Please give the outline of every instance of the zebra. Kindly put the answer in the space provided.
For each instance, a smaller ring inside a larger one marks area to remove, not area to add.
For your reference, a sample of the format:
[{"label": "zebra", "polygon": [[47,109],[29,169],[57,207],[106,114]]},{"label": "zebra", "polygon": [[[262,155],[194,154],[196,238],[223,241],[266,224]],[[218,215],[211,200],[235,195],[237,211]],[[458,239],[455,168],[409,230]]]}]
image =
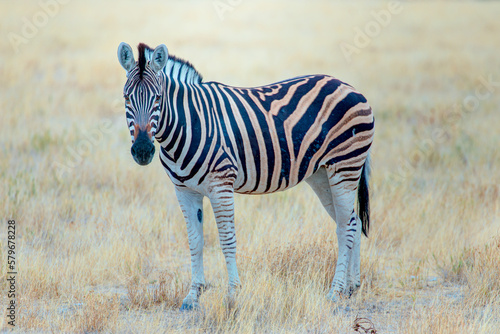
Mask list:
[{"label": "zebra", "polygon": [[[191,287],[181,306],[182,311],[199,307],[199,299],[206,286],[203,264],[203,200],[206,196],[210,201],[218,228],[220,245],[225,259],[228,278],[228,297],[233,298],[241,285],[236,262],[236,238],[234,222],[234,193],[249,194],[267,194],[291,188],[304,181],[311,187],[330,216],[337,223],[338,256],[334,277],[327,298],[333,301],[349,297],[360,285],[360,245],[361,233],[368,235],[370,222],[369,199],[370,150],[374,134],[374,119],[372,110],[365,97],[348,84],[328,75],[306,75],[259,87],[245,88],[235,87],[215,82],[205,82],[192,64],[169,54],[166,46],[162,44],[153,49],[143,43],[138,44],[138,60],[135,61],[132,48],[122,41],[117,50],[119,62],[126,71],[127,79],[123,89],[127,122],[132,140],[131,153],[138,165],[146,165],[151,162],[155,153],[154,139],[158,140],[160,161],[174,185],[176,195],[187,226],[191,263]],[[354,211],[357,193],[358,214]]]}]

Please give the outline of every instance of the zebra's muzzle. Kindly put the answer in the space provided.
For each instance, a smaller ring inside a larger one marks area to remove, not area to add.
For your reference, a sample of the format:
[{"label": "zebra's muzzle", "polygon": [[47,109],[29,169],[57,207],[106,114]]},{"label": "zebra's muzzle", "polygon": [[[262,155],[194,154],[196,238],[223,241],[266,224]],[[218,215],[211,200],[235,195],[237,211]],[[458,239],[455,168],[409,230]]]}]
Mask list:
[{"label": "zebra's muzzle", "polygon": [[153,158],[155,153],[155,149],[154,145],[148,135],[146,131],[139,131],[139,133],[131,148],[131,153],[134,159],[138,164],[143,166],[147,165],[151,162]]}]

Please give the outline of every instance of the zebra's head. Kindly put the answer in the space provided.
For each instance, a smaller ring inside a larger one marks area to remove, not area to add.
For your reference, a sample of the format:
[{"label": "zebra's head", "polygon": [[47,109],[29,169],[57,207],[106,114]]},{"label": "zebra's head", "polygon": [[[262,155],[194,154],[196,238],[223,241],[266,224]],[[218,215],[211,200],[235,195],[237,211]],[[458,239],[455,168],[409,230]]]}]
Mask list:
[{"label": "zebra's head", "polygon": [[154,50],[142,43],[138,45],[139,57],[137,63],[134,58],[132,48],[127,44],[122,42],[118,48],[118,58],[120,63],[127,72],[127,81],[124,87],[123,95],[124,94],[127,122],[130,131],[132,142],[131,153],[135,161],[140,165],[147,165],[152,161],[155,152],[154,139],[157,130],[163,99],[162,78],[160,73],[165,66],[168,59],[168,51],[166,46],[162,44]]}]

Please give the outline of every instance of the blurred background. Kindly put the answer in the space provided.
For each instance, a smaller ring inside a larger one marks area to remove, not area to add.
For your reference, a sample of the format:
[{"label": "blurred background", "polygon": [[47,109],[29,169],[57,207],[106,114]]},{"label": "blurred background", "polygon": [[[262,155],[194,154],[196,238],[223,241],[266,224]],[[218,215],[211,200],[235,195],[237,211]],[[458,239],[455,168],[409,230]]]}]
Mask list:
[{"label": "blurred background", "polygon": [[[499,298],[479,291],[498,291],[498,257],[487,258],[480,272],[472,264],[479,255],[465,252],[496,243],[500,228],[500,149],[500,20],[500,3],[493,1],[283,1],[226,0],[214,1],[131,1],[25,0],[0,2],[0,217],[18,222],[20,285],[25,304],[24,323],[27,328],[47,329],[65,300],[85,300],[89,287],[103,287],[133,304],[130,290],[120,290],[133,276],[137,286],[155,281],[160,270],[172,270],[181,282],[189,282],[189,253],[184,225],[171,184],[156,157],[151,165],[139,168],[130,155],[130,138],[125,120],[122,91],[126,76],[115,55],[120,41],[135,46],[142,41],[153,47],[164,42],[170,53],[191,62],[207,81],[216,81],[235,86],[257,86],[305,74],[330,74],[352,85],[366,96],[375,113],[376,133],[373,149],[372,201],[373,225],[371,237],[362,244],[363,271],[373,274],[360,293],[360,300],[404,298],[422,300],[452,287],[451,302],[481,301],[482,305],[498,305]],[[311,191],[301,186],[289,192],[261,197],[237,197],[236,222],[241,258],[250,282],[252,273],[263,273],[252,264],[253,256],[264,258],[266,249],[302,242],[313,242],[335,249],[334,227]],[[207,275],[217,287],[226,278],[215,227],[206,202]],[[379,326],[394,326],[406,332],[430,326],[429,320],[397,318],[380,311]],[[73,330],[84,325],[69,322],[62,316],[55,328]],[[308,300],[319,306],[303,312],[320,312],[322,299]],[[0,229],[0,243],[5,244],[6,229]],[[454,308],[442,315],[451,322]],[[41,309],[49,310],[45,317],[38,317]],[[261,309],[272,313],[269,304]],[[361,313],[364,305],[353,308]]]}]

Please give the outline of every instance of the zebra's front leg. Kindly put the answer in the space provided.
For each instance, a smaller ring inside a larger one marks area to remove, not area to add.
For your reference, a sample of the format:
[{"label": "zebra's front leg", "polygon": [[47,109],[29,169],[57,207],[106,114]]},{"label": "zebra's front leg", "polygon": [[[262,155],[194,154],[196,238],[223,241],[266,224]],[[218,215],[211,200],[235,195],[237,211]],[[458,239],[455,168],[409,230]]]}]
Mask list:
[{"label": "zebra's front leg", "polygon": [[191,285],[188,295],[184,299],[180,310],[190,310],[198,306],[199,298],[205,287],[205,281],[203,265],[203,248],[204,244],[203,233],[203,195],[187,189],[176,188],[176,194],[186,222],[191,258],[191,266],[192,270]]},{"label": "zebra's front leg", "polygon": [[233,189],[225,187],[221,189],[216,190],[211,194],[210,199],[218,229],[220,245],[225,258],[228,275],[229,295],[231,300],[234,296],[236,289],[241,286],[236,261],[236,238],[234,220],[234,196]]}]

